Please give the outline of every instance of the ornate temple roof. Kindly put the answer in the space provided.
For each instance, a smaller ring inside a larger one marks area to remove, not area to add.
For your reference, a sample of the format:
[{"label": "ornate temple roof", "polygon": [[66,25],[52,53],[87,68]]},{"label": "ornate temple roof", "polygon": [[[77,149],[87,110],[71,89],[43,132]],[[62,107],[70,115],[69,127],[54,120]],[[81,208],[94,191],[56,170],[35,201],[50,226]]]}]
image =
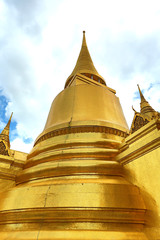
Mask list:
[{"label": "ornate temple roof", "polygon": [[139,92],[141,101],[140,104],[140,112],[137,112],[133,109],[135,112],[134,118],[133,119],[130,131],[130,133],[133,133],[145,125],[153,119],[159,118],[160,117],[160,113],[156,112],[150,105],[146,100],[139,86],[137,84]]},{"label": "ornate temple roof", "polygon": [[106,85],[106,84],[103,78],[99,74],[96,69],[91,58],[86,42],[85,33],[85,31],[83,31],[83,37],[81,49],[78,59],[74,68],[74,69],[71,74],[67,79],[65,86],[66,88],[74,76],[78,73],[80,73],[88,77],[94,79],[92,80],[98,81]]},{"label": "ornate temple roof", "polygon": [[143,113],[146,117],[150,118],[153,118],[157,116],[157,113],[150,105],[146,100],[141,91],[139,85],[138,86],[139,93],[140,95],[141,101],[140,105],[141,109],[140,111],[142,115]]}]

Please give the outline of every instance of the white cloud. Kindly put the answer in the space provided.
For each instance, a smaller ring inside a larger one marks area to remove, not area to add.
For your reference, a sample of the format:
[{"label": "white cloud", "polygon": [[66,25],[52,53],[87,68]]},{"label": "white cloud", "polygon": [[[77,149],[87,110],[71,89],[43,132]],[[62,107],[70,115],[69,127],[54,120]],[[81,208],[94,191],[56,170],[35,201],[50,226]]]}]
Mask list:
[{"label": "white cloud", "polygon": [[15,138],[11,143],[11,149],[24,152],[26,153],[30,152],[33,146],[33,143],[27,144],[20,138]]}]

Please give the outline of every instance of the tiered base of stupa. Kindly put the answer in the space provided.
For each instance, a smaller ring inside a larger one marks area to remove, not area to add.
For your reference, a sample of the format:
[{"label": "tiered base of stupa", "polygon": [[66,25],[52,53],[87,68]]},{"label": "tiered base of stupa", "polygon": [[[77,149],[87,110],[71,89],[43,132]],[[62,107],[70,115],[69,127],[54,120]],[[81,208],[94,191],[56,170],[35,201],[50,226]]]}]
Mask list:
[{"label": "tiered base of stupa", "polygon": [[[35,166],[25,170],[23,174],[17,178],[17,182],[27,179],[31,173],[37,174],[37,179],[19,184],[8,192],[4,192],[1,196],[0,205],[0,240],[11,239],[20,239],[26,240],[37,239],[41,240],[58,239],[89,239],[118,240],[141,239],[146,240],[147,238],[144,233],[145,215],[146,210],[138,188],[125,180],[122,167],[114,161],[109,161],[89,159],[77,159],[67,160],[59,162],[51,161],[43,163],[43,171],[40,171],[40,165]],[[62,176],[53,176],[49,178],[44,176],[49,168],[53,175],[54,169]],[[80,165],[83,160],[83,166]]]}]

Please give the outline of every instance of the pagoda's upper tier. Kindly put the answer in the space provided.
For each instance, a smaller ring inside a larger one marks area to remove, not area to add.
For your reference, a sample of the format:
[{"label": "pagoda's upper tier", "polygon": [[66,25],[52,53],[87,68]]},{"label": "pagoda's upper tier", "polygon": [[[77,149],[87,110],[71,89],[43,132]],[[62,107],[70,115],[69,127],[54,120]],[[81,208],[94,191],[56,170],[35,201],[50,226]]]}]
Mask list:
[{"label": "pagoda's upper tier", "polygon": [[[83,32],[83,39],[82,48],[76,65],[72,73],[66,83],[66,87],[54,100],[52,104],[44,130],[38,137],[35,143],[35,146],[42,142],[49,138],[60,136],[64,136],[63,141],[61,138],[61,144],[65,142],[68,134],[76,133],[73,138],[73,143],[77,142],[77,136],[81,137],[80,143],[85,142],[87,145],[88,139],[84,134],[93,134],[92,138],[92,142],[103,142],[104,135],[100,133],[110,134],[104,137],[111,140],[119,139],[117,140],[120,141],[128,134],[128,127],[118,98],[115,94],[115,91],[107,86],[96,70],[94,66],[86,45],[85,35]],[[89,79],[89,73],[91,76]]]},{"label": "pagoda's upper tier", "polygon": [[74,69],[70,76],[68,77],[66,82],[65,84],[65,88],[67,87],[74,76],[78,73],[80,73],[92,79],[105,85],[107,85],[106,84],[103,78],[99,74],[96,69],[94,65],[89,52],[88,49],[86,42],[85,35],[85,31],[83,31],[83,38],[81,50],[76,64]]}]

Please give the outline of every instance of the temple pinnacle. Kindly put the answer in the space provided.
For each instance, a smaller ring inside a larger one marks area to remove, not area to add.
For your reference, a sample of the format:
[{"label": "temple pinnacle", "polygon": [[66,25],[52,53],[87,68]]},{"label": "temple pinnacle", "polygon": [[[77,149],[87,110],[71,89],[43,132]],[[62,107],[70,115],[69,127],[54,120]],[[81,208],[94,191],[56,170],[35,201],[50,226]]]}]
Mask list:
[{"label": "temple pinnacle", "polygon": [[83,32],[83,37],[81,49],[75,66],[74,69],[71,74],[67,79],[65,86],[65,87],[69,86],[70,83],[73,77],[77,74],[81,74],[98,82],[98,81],[105,85],[106,85],[104,79],[99,74],[96,69],[94,65],[88,49],[86,41],[85,32],[84,30]]},{"label": "temple pinnacle", "polygon": [[86,41],[85,35],[85,31],[83,31],[83,37],[82,46],[87,46]]},{"label": "temple pinnacle", "polygon": [[10,143],[9,137],[10,125],[13,113],[13,111],[8,122],[4,129],[2,131],[0,135],[0,154],[5,155],[9,155]]},{"label": "temple pinnacle", "polygon": [[139,84],[137,84],[140,96],[141,100],[142,103],[142,101],[146,101],[146,100],[143,95],[139,86]]},{"label": "temple pinnacle", "polygon": [[141,100],[140,107],[141,107],[141,111],[140,112],[145,115],[151,119],[157,117],[157,113],[158,114],[150,105],[146,100],[142,93],[138,84],[137,84]]},{"label": "temple pinnacle", "polygon": [[11,120],[12,118],[13,112],[12,112],[8,122],[4,129],[2,130],[1,134],[4,134],[9,136],[9,132]]}]

